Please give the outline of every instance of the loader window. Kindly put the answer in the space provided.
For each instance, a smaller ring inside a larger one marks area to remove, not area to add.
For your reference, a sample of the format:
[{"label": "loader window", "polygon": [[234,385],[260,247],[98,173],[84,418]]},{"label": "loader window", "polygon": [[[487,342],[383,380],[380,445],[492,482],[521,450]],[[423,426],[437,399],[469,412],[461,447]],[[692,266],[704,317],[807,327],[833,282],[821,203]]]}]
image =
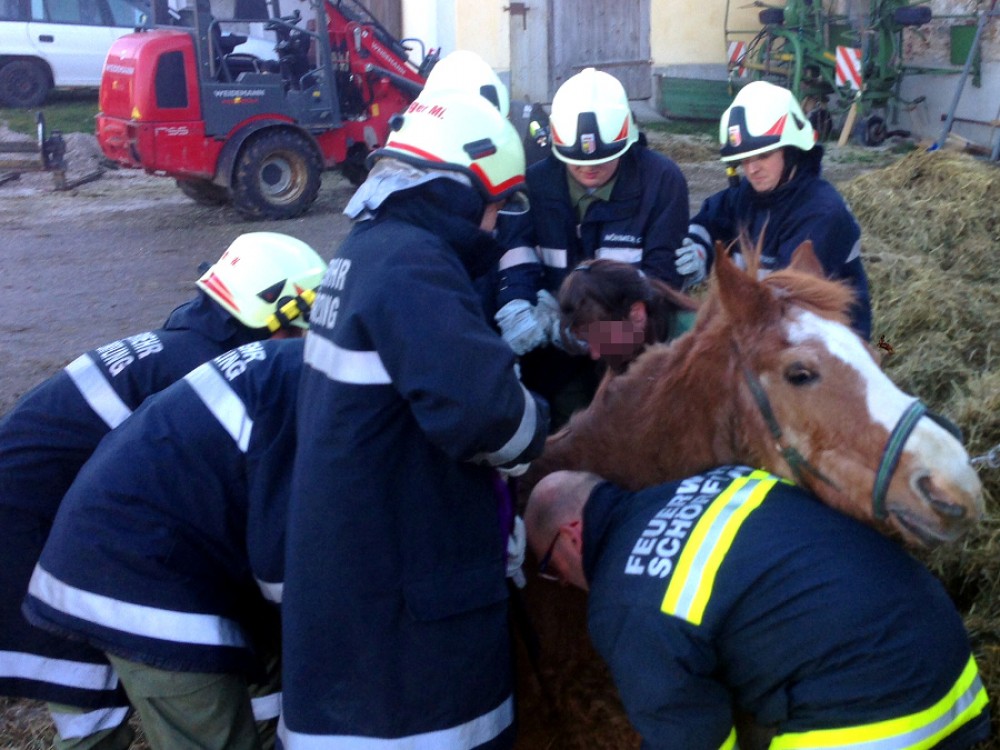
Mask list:
[{"label": "loader window", "polygon": [[166,52],[158,59],[155,81],[156,102],[159,108],[184,108],[188,106],[187,89],[183,55],[181,51]]}]

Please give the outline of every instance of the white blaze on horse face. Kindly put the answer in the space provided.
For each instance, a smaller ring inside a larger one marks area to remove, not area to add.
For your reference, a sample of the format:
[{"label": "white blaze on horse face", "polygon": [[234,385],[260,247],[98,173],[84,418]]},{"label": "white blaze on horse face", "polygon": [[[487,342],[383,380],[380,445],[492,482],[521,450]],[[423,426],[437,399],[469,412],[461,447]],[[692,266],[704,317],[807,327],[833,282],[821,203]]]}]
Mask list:
[{"label": "white blaze on horse face", "polygon": [[789,324],[787,333],[791,344],[803,344],[809,340],[820,339],[830,353],[858,372],[861,386],[864,390],[868,411],[872,421],[881,425],[890,432],[914,399],[899,389],[877,365],[860,338],[848,327],[801,309]]},{"label": "white blaze on horse face", "polygon": [[[824,342],[828,351],[858,372],[865,395],[868,411],[872,421],[883,426],[890,434],[915,398],[899,389],[877,365],[860,338],[847,327],[801,309],[789,324],[787,334],[792,344],[799,344],[818,339]],[[983,514],[982,486],[977,474],[971,466],[968,454],[959,440],[933,420],[925,418],[919,421],[904,444],[905,452],[917,460],[920,469],[910,476],[909,482],[915,494],[924,495],[913,484],[923,477],[933,477],[949,486],[952,501],[963,499],[976,518]]]}]

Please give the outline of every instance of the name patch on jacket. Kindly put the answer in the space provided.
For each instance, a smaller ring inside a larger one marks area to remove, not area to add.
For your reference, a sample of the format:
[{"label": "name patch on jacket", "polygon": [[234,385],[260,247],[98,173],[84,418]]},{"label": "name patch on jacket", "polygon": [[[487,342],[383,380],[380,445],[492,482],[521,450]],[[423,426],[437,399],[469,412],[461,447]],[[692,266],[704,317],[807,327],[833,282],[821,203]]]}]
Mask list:
[{"label": "name patch on jacket", "polygon": [[95,351],[111,376],[117,376],[135,361],[163,350],[163,344],[154,332],[147,332],[109,343],[97,348]]},{"label": "name patch on jacket", "polygon": [[727,476],[711,474],[706,476],[697,476],[682,481],[674,495],[660,511],[651,519],[634,545],[627,559],[624,572],[628,575],[646,575],[658,578],[666,578],[673,570],[676,561],[698,519],[702,517],[707,507],[725,488],[731,479]]},{"label": "name patch on jacket", "polygon": [[227,381],[231,381],[246,371],[249,363],[266,359],[266,353],[261,342],[251,342],[216,357],[213,362]]},{"label": "name patch on jacket", "polygon": [[330,263],[320,287],[310,313],[310,328],[320,327],[330,329],[335,326],[340,304],[339,292],[343,291],[352,260],[344,258],[334,258]]}]

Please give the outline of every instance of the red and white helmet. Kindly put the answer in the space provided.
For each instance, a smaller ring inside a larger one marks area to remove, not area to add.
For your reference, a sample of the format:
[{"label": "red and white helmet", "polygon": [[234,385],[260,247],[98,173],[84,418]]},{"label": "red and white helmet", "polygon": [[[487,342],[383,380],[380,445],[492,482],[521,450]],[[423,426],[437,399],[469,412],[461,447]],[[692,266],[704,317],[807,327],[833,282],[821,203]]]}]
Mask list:
[{"label": "red and white helmet", "polygon": [[[304,291],[317,289],[326,270],[326,263],[309,245],[293,237],[274,232],[255,232],[241,235],[234,240],[219,259],[197,280],[196,285],[242,324],[250,328],[263,328],[268,326],[271,317],[286,303],[300,296]],[[293,326],[305,328],[309,326],[306,320],[299,316],[290,322]]]},{"label": "red and white helmet", "polygon": [[736,161],[789,146],[806,151],[812,149],[816,141],[814,129],[792,92],[787,89],[765,81],[754,81],[742,88],[721,118],[719,135],[721,160],[725,162]]},{"label": "red and white helmet", "polygon": [[499,202],[524,189],[525,182],[525,156],[522,142],[514,127],[494,106],[481,96],[467,91],[449,88],[422,92],[398,119],[396,128],[389,136],[384,147],[373,152],[372,159],[391,157],[423,168],[458,172],[467,175],[488,203]]},{"label": "red and white helmet", "polygon": [[554,155],[565,163],[577,165],[592,165],[604,163],[621,156],[638,138],[638,130],[623,85],[610,74],[591,68],[587,68],[568,79],[560,86],[553,98],[549,120]]},{"label": "red and white helmet", "polygon": [[491,66],[477,53],[466,50],[455,50],[439,60],[431,70],[426,80],[423,91],[430,92],[448,89],[464,90],[481,96],[496,107],[503,117],[508,117],[510,103],[508,90]]}]

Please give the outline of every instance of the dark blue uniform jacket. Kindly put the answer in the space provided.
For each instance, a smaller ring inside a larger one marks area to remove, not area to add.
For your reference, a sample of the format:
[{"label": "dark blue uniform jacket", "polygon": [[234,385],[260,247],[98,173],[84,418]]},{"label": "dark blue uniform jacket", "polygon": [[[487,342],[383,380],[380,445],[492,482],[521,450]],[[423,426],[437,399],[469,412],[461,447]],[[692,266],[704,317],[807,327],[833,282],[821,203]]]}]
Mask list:
[{"label": "dark blue uniform jacket", "polygon": [[87,352],[25,395],[0,421],[0,693],[86,707],[126,705],[116,676],[101,651],[53,636],[26,623],[19,609],[29,580],[63,496],[102,438],[114,427],[118,426],[149,396],[167,387],[203,362],[234,347],[268,334],[245,328],[203,293],[173,311],[162,328],[114,341]]},{"label": "dark blue uniform jacket", "polygon": [[354,737],[406,740],[433,732],[435,748],[503,747],[511,742],[513,708],[506,612],[505,566],[491,466],[511,466],[538,456],[548,428],[547,407],[518,383],[512,351],[485,321],[470,278],[495,264],[500,245],[477,228],[483,205],[471,190],[443,178],[395,195],[371,219],[358,223],[332,260],[312,311],[299,399],[300,427],[289,519],[286,586],[283,602],[283,748],[349,747]]},{"label": "dark blue uniform jacket", "polygon": [[253,677],[255,638],[271,634],[254,632],[259,624],[271,622],[257,579],[267,581],[273,599],[282,581],[285,519],[295,441],[295,397],[301,372],[302,340],[254,342],[215,358],[142,405],[129,420],[106,437],[67,493],[31,582],[24,612],[34,624],[86,641],[100,649],[162,669],[201,672],[244,671]]},{"label": "dark blue uniform jacket", "polygon": [[[547,289],[555,295],[567,274],[580,263],[592,258],[606,258],[634,264],[647,274],[680,289],[682,280],[675,268],[675,251],[685,237],[689,212],[689,196],[686,180],[677,165],[665,156],[636,143],[621,158],[610,200],[591,203],[581,223],[570,198],[565,164],[552,155],[528,168],[526,177],[532,209],[520,220],[505,221],[501,242],[510,250],[501,263],[497,308],[518,297],[534,303],[538,289]],[[537,259],[523,252],[524,248],[537,249]]]},{"label": "dark blue uniform jacket", "polygon": [[630,718],[650,749],[716,750],[731,736],[734,707],[778,731],[772,748],[873,747],[889,750],[920,747],[967,748],[990,732],[987,702],[961,618],[939,582],[897,544],[765,472],[739,467],[725,467],[685,480],[630,494],[610,484],[597,485],[586,507],[584,529],[585,570],[590,582],[588,622],[593,643],[610,666]]},{"label": "dark blue uniform jacket", "polygon": [[758,194],[744,177],[736,187],[727,188],[709,197],[691,220],[692,233],[704,242],[710,242],[710,253],[714,253],[714,243],[719,240],[727,247],[745,231],[754,245],[763,238],[761,250],[761,271],[773,271],[788,266],[794,251],[806,240],[811,240],[816,254],[828,277],[848,282],[855,294],[856,301],[852,314],[852,327],[867,340],[871,334],[871,307],[868,283],[861,257],[861,229],[847,205],[834,186],[821,177],[822,147],[818,146],[803,154],[792,180],[767,194]]}]

